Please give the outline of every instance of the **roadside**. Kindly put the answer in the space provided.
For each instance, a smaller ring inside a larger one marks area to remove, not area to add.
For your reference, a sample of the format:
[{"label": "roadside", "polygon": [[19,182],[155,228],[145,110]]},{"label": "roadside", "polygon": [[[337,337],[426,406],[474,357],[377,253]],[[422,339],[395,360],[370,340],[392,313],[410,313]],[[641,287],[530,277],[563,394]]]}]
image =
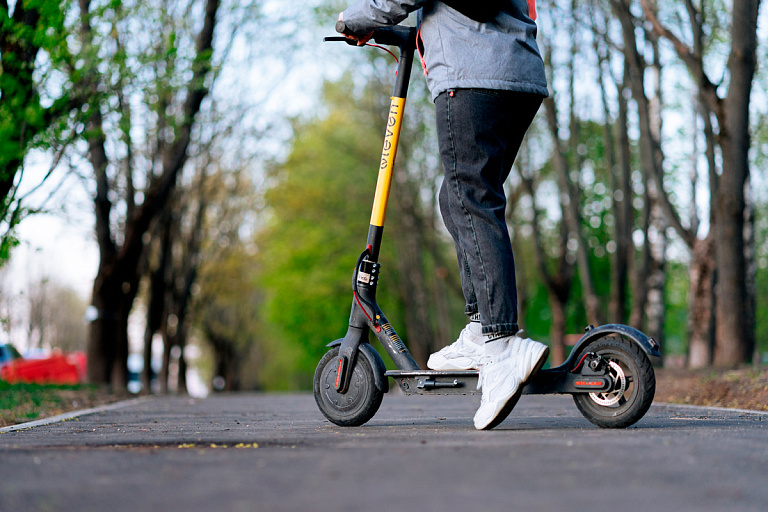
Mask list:
[{"label": "roadside", "polygon": [[0,428],[7,426],[45,418],[71,411],[90,408],[118,401],[121,398],[101,390],[97,387],[88,385],[76,385],[72,386],[31,384],[25,383],[10,384],[0,380]]},{"label": "roadside", "polygon": [[697,405],[768,411],[768,369],[763,366],[727,370],[723,369],[703,369],[699,370],[679,369],[656,369],[657,383],[655,401],[660,402]]}]

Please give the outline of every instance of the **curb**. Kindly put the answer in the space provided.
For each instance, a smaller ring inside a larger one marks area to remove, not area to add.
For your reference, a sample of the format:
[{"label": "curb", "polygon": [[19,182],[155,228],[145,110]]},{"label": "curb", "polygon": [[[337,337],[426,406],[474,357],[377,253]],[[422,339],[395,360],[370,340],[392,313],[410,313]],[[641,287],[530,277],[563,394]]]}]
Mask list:
[{"label": "curb", "polygon": [[729,412],[745,414],[750,414],[768,416],[768,411],[763,411],[744,409],[729,408],[713,406],[702,406],[690,404],[681,404],[662,402],[654,402],[653,405],[671,407],[694,409],[699,409],[722,412]]},{"label": "curb", "polygon": [[147,396],[116,402],[98,407],[74,411],[42,419],[0,428],[0,433],[10,432],[29,429],[36,427],[68,420],[76,417],[109,411],[116,410],[148,400]]}]

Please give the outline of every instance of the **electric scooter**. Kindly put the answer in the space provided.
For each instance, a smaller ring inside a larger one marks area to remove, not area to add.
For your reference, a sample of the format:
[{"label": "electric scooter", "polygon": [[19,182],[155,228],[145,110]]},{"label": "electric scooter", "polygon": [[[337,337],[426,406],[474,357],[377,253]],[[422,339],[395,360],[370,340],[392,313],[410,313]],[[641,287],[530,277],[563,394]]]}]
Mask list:
[{"label": "electric scooter", "polygon": [[[378,44],[398,47],[400,54],[393,95],[391,100],[366,247],[357,260],[352,279],[352,305],[348,329],[344,337],[329,344],[330,349],[319,362],[314,377],[314,397],[319,408],[326,418],[338,426],[359,426],[370,420],[378,410],[392,378],[406,395],[477,395],[478,370],[442,371],[420,369],[402,340],[377,304],[376,291],[380,281],[381,265],[378,261],[390,188],[417,36],[415,28],[397,26],[375,30],[372,39]],[[655,391],[655,377],[652,363],[660,360],[659,344],[638,330],[622,324],[610,324],[597,327],[589,326],[564,363],[558,367],[539,371],[524,387],[521,394],[571,394],[581,414],[594,424],[604,428],[625,428],[639,421],[650,407]],[[398,369],[387,371],[382,358],[369,342],[369,331],[375,335]],[[325,41],[345,41],[352,45],[357,44],[343,37],[327,37]],[[341,20],[335,28],[345,34],[346,28]]]}]

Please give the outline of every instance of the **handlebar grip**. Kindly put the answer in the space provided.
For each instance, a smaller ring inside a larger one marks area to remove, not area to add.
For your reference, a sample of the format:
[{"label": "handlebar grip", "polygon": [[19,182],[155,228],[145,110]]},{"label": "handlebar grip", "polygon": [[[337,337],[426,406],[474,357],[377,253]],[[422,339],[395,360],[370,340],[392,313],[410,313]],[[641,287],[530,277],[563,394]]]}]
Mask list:
[{"label": "handlebar grip", "polygon": [[353,32],[348,29],[346,25],[343,20],[338,20],[335,25],[335,29],[338,33],[350,35],[353,35]]}]

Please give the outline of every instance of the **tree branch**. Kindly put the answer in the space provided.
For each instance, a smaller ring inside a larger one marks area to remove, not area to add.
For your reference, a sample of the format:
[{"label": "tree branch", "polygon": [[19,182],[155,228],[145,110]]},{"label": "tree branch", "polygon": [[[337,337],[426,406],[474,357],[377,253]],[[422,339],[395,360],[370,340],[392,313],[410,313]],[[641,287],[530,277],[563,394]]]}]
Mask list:
[{"label": "tree branch", "polygon": [[[107,175],[107,167],[109,162],[105,147],[106,140],[103,130],[103,119],[100,111],[97,92],[98,82],[92,71],[85,74],[82,83],[87,95],[91,100],[86,128],[88,147],[88,158],[93,168],[96,179],[96,193],[94,200],[96,223],[96,232],[100,253],[101,261],[100,268],[112,261],[117,251],[110,224],[110,218],[112,206],[109,196],[110,187]],[[81,16],[80,36],[82,45],[85,49],[92,47],[93,35],[90,20],[90,0],[79,0]]]},{"label": "tree branch", "polygon": [[121,257],[131,254],[135,255],[141,251],[143,234],[159,210],[163,208],[175,186],[177,176],[186,161],[194,118],[199,111],[203,100],[209,91],[205,81],[210,70],[213,50],[213,37],[219,0],[207,0],[204,25],[197,37],[195,60],[193,66],[193,76],[189,84],[189,91],[183,109],[183,122],[179,129],[179,134],[163,157],[163,173],[153,183],[145,194],[144,203],[136,209],[133,216],[126,224],[125,242],[121,251]]},{"label": "tree branch", "polygon": [[[723,113],[721,98],[717,95],[716,88],[704,71],[702,55],[697,53],[689,47],[670,30],[663,25],[659,21],[655,7],[651,6],[648,0],[641,0],[643,11],[647,19],[651,24],[655,33],[669,41],[673,46],[678,56],[686,65],[702,92],[702,97],[710,110],[714,111],[719,119]],[[698,23],[693,23],[694,27]]]}]

